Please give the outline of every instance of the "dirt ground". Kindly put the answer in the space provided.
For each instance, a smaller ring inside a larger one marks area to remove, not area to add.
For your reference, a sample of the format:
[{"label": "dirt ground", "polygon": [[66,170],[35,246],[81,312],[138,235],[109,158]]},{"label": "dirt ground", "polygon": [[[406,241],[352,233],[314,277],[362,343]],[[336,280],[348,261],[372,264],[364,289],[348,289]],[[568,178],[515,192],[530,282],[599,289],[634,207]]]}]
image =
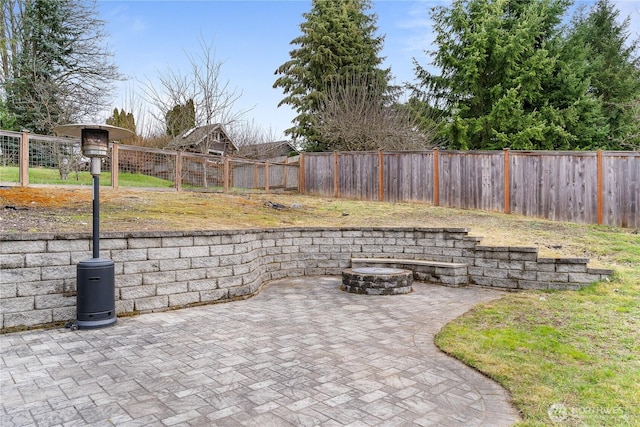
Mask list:
[{"label": "dirt ground", "polygon": [[[581,245],[571,245],[571,238],[586,231],[588,227],[511,215],[434,207],[424,203],[396,203],[333,199],[292,194],[269,194],[239,193],[229,194],[157,190],[143,190],[100,188],[100,231],[168,231],[310,226],[324,227],[349,226],[379,226],[456,227],[469,229],[471,235],[484,237],[481,244],[511,246],[538,246],[543,256],[595,256]],[[92,232],[92,188],[44,187],[0,187],[0,233],[11,234],[46,232],[53,233]]]}]

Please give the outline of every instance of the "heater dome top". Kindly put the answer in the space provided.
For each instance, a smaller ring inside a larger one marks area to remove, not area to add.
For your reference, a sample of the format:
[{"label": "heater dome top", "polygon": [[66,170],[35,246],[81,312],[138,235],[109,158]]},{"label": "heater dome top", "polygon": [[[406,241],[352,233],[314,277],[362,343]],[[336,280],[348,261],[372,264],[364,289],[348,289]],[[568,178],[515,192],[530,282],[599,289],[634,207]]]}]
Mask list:
[{"label": "heater dome top", "polygon": [[57,135],[75,137],[81,138],[82,129],[90,129],[105,130],[109,132],[109,140],[119,140],[129,138],[135,135],[133,131],[119,127],[103,124],[69,124],[57,126],[53,130]]}]

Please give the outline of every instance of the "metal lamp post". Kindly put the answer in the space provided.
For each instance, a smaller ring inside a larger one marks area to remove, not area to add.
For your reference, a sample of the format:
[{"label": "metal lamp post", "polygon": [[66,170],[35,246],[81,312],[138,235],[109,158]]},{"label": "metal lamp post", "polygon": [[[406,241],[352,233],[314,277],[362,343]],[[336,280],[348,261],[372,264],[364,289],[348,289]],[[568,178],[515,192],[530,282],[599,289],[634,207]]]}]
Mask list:
[{"label": "metal lamp post", "polygon": [[93,179],[93,258],[80,261],[77,266],[77,313],[76,320],[66,326],[72,329],[89,329],[110,326],[116,323],[115,306],[115,298],[114,261],[99,257],[99,179],[102,159],[108,156],[109,140],[118,140],[131,137],[135,134],[129,130],[108,125],[96,124],[71,124],[59,126],[54,129],[55,134],[81,138],[82,155],[91,159],[91,172]]}]

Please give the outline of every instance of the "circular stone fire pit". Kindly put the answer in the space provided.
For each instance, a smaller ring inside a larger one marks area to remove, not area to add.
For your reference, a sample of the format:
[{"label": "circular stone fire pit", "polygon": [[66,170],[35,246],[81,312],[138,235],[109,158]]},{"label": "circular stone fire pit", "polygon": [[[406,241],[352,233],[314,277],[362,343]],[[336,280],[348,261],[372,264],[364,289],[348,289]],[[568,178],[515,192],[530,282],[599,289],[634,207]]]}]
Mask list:
[{"label": "circular stone fire pit", "polygon": [[342,284],[341,289],[347,292],[360,294],[375,295],[389,295],[404,294],[412,292],[413,273],[408,270],[393,268],[363,267],[359,268],[347,269],[342,272]]}]

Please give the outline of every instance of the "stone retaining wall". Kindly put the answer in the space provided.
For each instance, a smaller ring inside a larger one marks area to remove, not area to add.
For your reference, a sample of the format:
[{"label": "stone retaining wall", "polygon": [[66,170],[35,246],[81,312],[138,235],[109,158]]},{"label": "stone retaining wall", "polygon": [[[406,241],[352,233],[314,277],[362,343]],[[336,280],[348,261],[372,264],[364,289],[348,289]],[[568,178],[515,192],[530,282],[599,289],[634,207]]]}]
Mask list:
[{"label": "stone retaining wall", "polygon": [[[286,277],[324,275],[340,275],[350,264],[351,257],[398,257],[468,264],[469,284],[510,289],[575,289],[610,275],[612,271],[587,268],[587,258],[556,259],[538,258],[536,248],[493,247],[479,246],[479,238],[468,236],[466,229],[395,228],[391,229],[365,228],[293,228],[280,229],[171,232],[103,233],[100,242],[100,257],[115,261],[116,309],[118,314],[156,311],[246,297],[256,293],[265,281]],[[81,260],[91,258],[91,234],[48,234],[0,235],[0,311],[1,329],[36,326],[76,319],[76,265]]]}]

